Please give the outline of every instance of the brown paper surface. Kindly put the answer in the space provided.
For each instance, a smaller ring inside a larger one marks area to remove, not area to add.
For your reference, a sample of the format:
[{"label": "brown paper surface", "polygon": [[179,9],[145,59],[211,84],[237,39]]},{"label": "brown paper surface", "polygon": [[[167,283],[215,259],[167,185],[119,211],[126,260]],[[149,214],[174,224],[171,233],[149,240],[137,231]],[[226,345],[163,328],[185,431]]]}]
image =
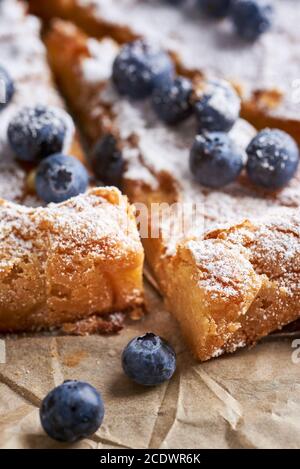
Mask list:
[{"label": "brown paper surface", "polygon": [[[269,338],[254,348],[201,364],[194,361],[183,343],[176,323],[165,310],[155,292],[149,287],[147,291],[149,314],[142,320],[131,324],[118,335],[81,337],[67,336],[22,336],[6,337],[6,364],[0,365],[0,448],[7,448],[163,448],[300,448],[300,364],[292,363],[292,339]],[[43,433],[39,423],[38,409],[41,401],[48,391],[66,379],[78,379],[88,381],[103,393],[106,413],[103,425],[92,438],[73,445],[64,445],[54,442]],[[168,383],[156,388],[142,388],[130,382],[122,372],[120,358],[123,348],[132,337],[146,331],[153,331],[162,335],[175,346],[178,356],[178,367],[175,377]]]}]

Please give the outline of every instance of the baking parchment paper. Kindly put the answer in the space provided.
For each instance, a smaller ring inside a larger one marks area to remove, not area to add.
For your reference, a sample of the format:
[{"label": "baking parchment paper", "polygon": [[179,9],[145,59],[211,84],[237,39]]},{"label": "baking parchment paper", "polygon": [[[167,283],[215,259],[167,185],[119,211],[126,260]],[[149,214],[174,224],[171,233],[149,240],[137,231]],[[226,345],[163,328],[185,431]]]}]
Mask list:
[{"label": "baking parchment paper", "polygon": [[[0,365],[0,448],[7,448],[156,448],[300,448],[300,362],[296,347],[300,345],[291,338],[271,337],[251,349],[200,364],[193,359],[183,343],[177,324],[166,311],[156,291],[147,286],[148,315],[140,321],[133,322],[117,335],[107,336],[96,335],[85,337],[42,335],[5,337],[6,363]],[[40,427],[38,411],[41,400],[55,386],[61,383],[66,379],[78,379],[88,381],[103,393],[106,413],[103,425],[92,438],[72,445],[59,444],[47,437]],[[178,355],[178,369],[173,379],[168,383],[156,388],[143,388],[130,382],[122,372],[120,358],[123,348],[132,337],[146,331],[153,331],[165,337],[175,348]]]}]

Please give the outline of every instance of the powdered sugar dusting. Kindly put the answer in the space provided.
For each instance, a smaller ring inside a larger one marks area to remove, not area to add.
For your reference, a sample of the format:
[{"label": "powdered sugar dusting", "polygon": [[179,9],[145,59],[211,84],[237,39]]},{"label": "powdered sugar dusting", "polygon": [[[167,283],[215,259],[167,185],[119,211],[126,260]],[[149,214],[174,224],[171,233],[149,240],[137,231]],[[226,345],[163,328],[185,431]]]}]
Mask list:
[{"label": "powdered sugar dusting", "polygon": [[201,14],[195,6],[196,1],[182,2],[182,7],[175,8],[160,0],[98,0],[75,0],[79,5],[93,9],[95,15],[110,24],[117,25],[121,28],[129,27],[136,35],[141,35],[161,43],[165,47],[178,54],[184,66],[192,70],[199,69],[209,76],[215,76],[222,77],[234,82],[238,81],[242,86],[245,98],[250,97],[255,90],[268,89],[277,89],[283,93],[283,99],[279,106],[269,111],[271,115],[299,120],[299,104],[293,97],[293,82],[299,79],[299,69],[300,57],[298,45],[299,37],[300,10],[296,4],[295,0],[272,0],[276,12],[275,23],[270,31],[262,36],[255,44],[249,45],[238,39],[232,30],[231,24],[228,20],[213,23]]},{"label": "powdered sugar dusting", "polygon": [[222,115],[226,116],[227,120],[234,121],[239,114],[241,105],[239,97],[229,84],[225,80],[222,80],[214,82],[209,81],[206,88],[205,88],[204,92],[209,98],[208,103],[214,110],[218,111]]},{"label": "powdered sugar dusting", "polygon": [[[127,161],[126,179],[133,181],[142,181],[149,185],[155,192],[159,187],[159,174],[168,174],[174,183],[176,200],[185,203],[193,203],[197,205],[199,218],[197,223],[193,223],[189,232],[184,236],[200,238],[206,231],[236,223],[241,223],[244,219],[260,216],[264,217],[267,212],[281,206],[298,207],[300,203],[300,173],[296,176],[286,188],[276,194],[269,195],[259,192],[248,184],[243,174],[240,181],[220,190],[211,190],[205,189],[194,182],[189,166],[189,151],[196,133],[196,125],[193,117],[174,128],[163,125],[156,117],[149,102],[133,103],[119,96],[115,90],[110,80],[111,70],[107,64],[113,62],[113,57],[102,67],[102,63],[99,59],[99,52],[95,55],[92,49],[88,60],[94,69],[102,68],[103,75],[106,79],[92,85],[99,90],[90,102],[86,103],[83,95],[82,106],[88,105],[88,114],[92,110],[94,123],[99,128],[107,115],[107,109],[110,109],[109,125],[117,129],[124,145],[123,153]],[[255,134],[253,127],[244,120],[238,120],[230,132],[231,137],[240,148],[246,161],[245,149]],[[171,239],[165,240],[168,254],[175,254],[177,243],[182,240],[179,233]],[[82,79],[89,90],[89,78],[86,74],[86,68],[83,60],[82,69]],[[138,144],[132,147],[130,139],[134,136]],[[110,51],[114,57],[117,50],[111,46]],[[102,43],[98,44],[100,51]]]},{"label": "powdered sugar dusting", "polygon": [[112,69],[114,59],[118,52],[118,48],[114,41],[107,38],[100,42],[94,39],[88,39],[88,47],[93,57],[97,57],[100,62],[101,59],[101,67],[98,66],[97,62],[93,59],[88,59],[84,61],[83,65],[83,73],[87,80],[92,83],[95,82],[99,82],[108,79]]},{"label": "powdered sugar dusting", "polygon": [[[40,24],[37,18],[25,15],[25,8],[23,4],[15,0],[2,0],[0,4],[0,63],[9,73],[14,81],[16,90],[13,99],[9,104],[0,114],[0,198],[23,203],[37,205],[37,198],[25,196],[26,179],[27,175],[23,168],[15,160],[7,140],[7,129],[10,121],[23,106],[47,105],[62,108],[62,103],[53,87],[46,57],[46,52],[40,37]],[[65,151],[69,148],[73,136],[74,130],[71,118],[67,117],[67,137],[65,143]]]},{"label": "powdered sugar dusting", "polygon": [[141,249],[138,235],[133,219],[128,219],[127,206],[127,201],[116,188],[98,188],[59,204],[50,204],[46,207],[31,208],[2,201],[0,205],[1,215],[0,219],[1,259],[0,270],[8,265],[19,252],[32,250],[36,230],[44,232],[47,239],[51,241],[52,249],[69,249],[74,256],[74,250],[89,252],[89,255],[97,254],[98,258],[101,256],[108,261],[108,251],[110,256],[120,257],[131,252],[135,253]]},{"label": "powdered sugar dusting", "polygon": [[[170,305],[178,319],[197,357],[204,360],[255,342],[273,330],[299,317],[300,285],[299,279],[300,265],[300,221],[299,217],[300,189],[299,175],[281,192],[267,195],[250,186],[244,174],[238,182],[222,190],[207,190],[194,183],[188,167],[188,154],[191,142],[195,134],[195,124],[192,119],[173,129],[165,127],[153,114],[148,102],[138,104],[119,98],[111,84],[109,70],[104,71],[107,79],[91,86],[83,66],[81,76],[74,75],[75,79],[83,81],[79,85],[82,92],[81,100],[75,103],[83,115],[91,145],[99,135],[109,132],[121,140],[128,166],[127,177],[132,174],[131,188],[137,188],[137,197],[139,201],[141,182],[150,185],[141,196],[164,201],[165,194],[171,200],[195,202],[199,205],[204,224],[193,227],[188,237],[183,239],[179,236],[174,239],[160,238],[160,248],[165,249],[171,258],[150,259],[159,278]],[[239,120],[231,131],[231,136],[243,151],[255,132],[253,128],[243,120]],[[88,60],[96,61],[93,66],[100,67],[101,63],[92,53]],[[186,297],[181,294],[185,288],[187,292]]]},{"label": "powdered sugar dusting", "polygon": [[[134,218],[130,211],[127,200],[116,188],[98,188],[59,204],[51,204],[46,207],[31,208],[0,200],[0,295],[1,329],[15,330],[34,329],[41,327],[57,326],[62,323],[117,309],[124,309],[142,304],[141,284],[143,253]],[[121,270],[124,274],[118,277]]]}]

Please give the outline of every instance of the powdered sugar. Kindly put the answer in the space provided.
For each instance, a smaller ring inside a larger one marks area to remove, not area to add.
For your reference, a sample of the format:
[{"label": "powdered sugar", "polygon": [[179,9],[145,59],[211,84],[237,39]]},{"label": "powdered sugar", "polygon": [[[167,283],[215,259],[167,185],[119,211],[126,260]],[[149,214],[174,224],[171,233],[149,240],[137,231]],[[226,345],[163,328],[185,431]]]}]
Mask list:
[{"label": "powdered sugar", "polygon": [[203,93],[208,96],[208,105],[215,110],[226,117],[227,120],[232,121],[236,120],[236,117],[239,115],[241,106],[239,97],[236,93],[226,81],[222,80],[216,81],[209,81]]},{"label": "powdered sugar", "polygon": [[[276,194],[262,194],[252,187],[243,175],[238,182],[222,190],[209,191],[194,183],[188,167],[188,154],[191,141],[195,134],[195,124],[192,119],[173,129],[166,127],[157,120],[147,102],[137,104],[120,98],[110,83],[110,71],[105,69],[106,80],[91,84],[83,65],[81,77],[77,75],[80,58],[76,64],[74,77],[81,91],[80,101],[75,100],[74,105],[78,106],[91,146],[103,133],[112,132],[115,138],[120,138],[128,166],[126,186],[136,195],[136,200],[159,200],[196,202],[202,212],[204,224],[194,225],[188,236],[182,237],[180,232],[171,240],[162,236],[149,249],[149,259],[160,280],[169,305],[181,323],[184,332],[198,358],[206,359],[254,342],[271,331],[299,317],[300,227],[298,208],[300,203],[299,174],[288,187]],[[243,150],[256,131],[244,121],[239,120],[230,135]],[[89,56],[93,68],[101,67],[101,60]],[[172,258],[161,257],[161,251],[166,251]],[[236,226],[247,218],[255,221]],[[76,44],[76,31],[74,37],[68,39]],[[143,181],[149,186],[144,192]],[[294,206],[297,210],[289,209],[286,205]]]},{"label": "powdered sugar", "polygon": [[182,2],[182,8],[169,6],[160,0],[119,0],[115,2],[111,0],[75,0],[79,5],[93,9],[95,15],[110,24],[124,28],[129,27],[134,34],[148,37],[174,52],[179,56],[185,68],[192,70],[199,69],[209,76],[223,77],[231,81],[241,84],[245,98],[250,97],[255,90],[267,89],[271,90],[275,88],[283,93],[283,99],[279,106],[269,110],[271,115],[299,120],[299,103],[293,97],[293,83],[299,79],[299,70],[300,56],[298,48],[299,36],[300,10],[294,0],[273,0],[276,13],[275,18],[275,23],[271,30],[252,45],[239,40],[232,30],[231,23],[227,20],[216,23],[201,15],[195,5],[196,1]]},{"label": "powdered sugar", "polygon": [[95,314],[141,306],[142,300],[141,286],[143,253],[134,218],[126,200],[116,188],[97,188],[60,204],[51,204],[46,207],[31,208],[0,200],[0,302],[1,330],[34,330],[56,326]]},{"label": "powdered sugar", "polygon": [[[62,103],[52,85],[51,76],[47,63],[46,52],[40,37],[40,24],[37,18],[25,15],[25,8],[23,4],[15,0],[2,0],[0,4],[0,63],[9,73],[14,81],[16,90],[13,100],[0,114],[0,197],[10,200],[30,204],[38,202],[31,197],[25,197],[26,173],[16,161],[7,141],[7,129],[10,121],[23,106],[33,106],[39,104],[62,107]],[[69,148],[74,131],[73,124],[71,118],[67,118],[68,124],[67,138],[65,142],[65,149]]]},{"label": "powdered sugar", "polygon": [[106,80],[111,72],[113,64],[114,59],[118,52],[118,48],[114,41],[108,39],[104,39],[100,44],[98,40],[92,39],[88,39],[88,46],[90,50],[93,57],[97,57],[100,62],[101,59],[101,67],[97,66],[97,64],[94,59],[86,59],[83,64],[83,71],[84,75],[89,82],[94,83],[100,82]]},{"label": "powdered sugar", "polygon": [[0,200],[0,209],[1,213],[0,222],[1,257],[0,270],[7,267],[7,262],[13,262],[13,257],[17,257],[18,250],[32,252],[33,244],[36,237],[36,230],[40,230],[39,237],[43,231],[48,242],[52,239],[52,249],[58,248],[62,249],[66,247],[89,252],[89,255],[103,256],[103,259],[107,259],[108,251],[114,252],[116,257],[131,252],[133,253],[140,249],[140,242],[133,219],[128,219],[127,201],[116,188],[98,188],[87,192],[60,204],[50,204],[46,207],[31,208]]},{"label": "powdered sugar", "polygon": [[[254,188],[247,184],[243,175],[241,181],[219,190],[212,190],[204,189],[195,182],[189,168],[189,151],[196,133],[196,125],[193,118],[174,128],[163,125],[154,114],[149,101],[136,103],[120,97],[116,92],[110,80],[111,70],[107,64],[113,62],[113,57],[105,61],[104,67],[99,59],[102,43],[99,43],[97,55],[93,55],[95,47],[90,51],[91,55],[87,60],[94,69],[102,68],[102,76],[106,79],[98,81],[99,93],[95,97],[93,102],[88,103],[89,110],[100,109],[104,105],[109,108],[112,115],[113,125],[117,129],[124,144],[123,152],[127,162],[126,179],[133,181],[142,181],[149,185],[154,191],[159,189],[159,178],[161,174],[168,174],[174,184],[174,200],[184,203],[195,203],[199,214],[198,223],[193,224],[189,233],[184,234],[189,237],[201,237],[205,231],[218,227],[222,227],[241,222],[246,218],[260,216],[264,217],[266,212],[277,206],[300,206],[299,174],[292,180],[291,184],[275,195],[260,193]],[[253,127],[243,120],[239,120],[231,130],[230,134],[243,153],[246,160],[245,148],[256,133]],[[177,233],[177,237],[165,240],[168,254],[174,253],[181,234]],[[89,78],[86,74],[86,68],[83,60],[82,69],[82,79],[89,87]],[[137,147],[133,147],[125,142],[133,136],[137,137]],[[112,46],[109,53],[116,54],[116,49]],[[97,87],[97,83],[93,82],[93,87]],[[99,114],[103,118],[104,111]]]}]

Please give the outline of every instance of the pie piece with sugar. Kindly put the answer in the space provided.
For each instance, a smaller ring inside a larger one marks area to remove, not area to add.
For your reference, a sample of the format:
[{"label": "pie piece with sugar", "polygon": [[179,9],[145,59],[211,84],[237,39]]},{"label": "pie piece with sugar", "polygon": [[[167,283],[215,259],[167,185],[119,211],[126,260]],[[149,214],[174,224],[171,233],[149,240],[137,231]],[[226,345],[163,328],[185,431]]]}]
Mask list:
[{"label": "pie piece with sugar", "polygon": [[126,198],[116,188],[96,188],[60,204],[51,204],[47,207],[31,208],[0,200],[0,234],[1,238],[0,285],[0,331],[35,330],[61,326],[94,315],[122,311],[128,311],[142,306],[142,280],[143,252],[135,222],[134,211],[129,205]]},{"label": "pie piece with sugar", "polygon": [[45,329],[59,326],[99,314],[133,310],[141,307],[143,302],[142,269],[144,256],[135,221],[133,208],[128,204],[127,198],[114,188],[90,188],[88,192],[58,205],[51,204],[45,207],[35,194],[30,184],[32,165],[18,163],[8,141],[7,132],[9,123],[16,113],[25,106],[43,105],[55,107],[57,112],[63,112],[68,121],[68,130],[64,144],[64,152],[86,163],[85,156],[80,144],[71,118],[63,110],[63,103],[54,86],[46,55],[46,50],[40,38],[40,23],[37,18],[27,15],[23,3],[13,0],[2,0],[0,4],[0,64],[12,77],[15,90],[12,99],[0,112],[0,315],[0,332]]}]

